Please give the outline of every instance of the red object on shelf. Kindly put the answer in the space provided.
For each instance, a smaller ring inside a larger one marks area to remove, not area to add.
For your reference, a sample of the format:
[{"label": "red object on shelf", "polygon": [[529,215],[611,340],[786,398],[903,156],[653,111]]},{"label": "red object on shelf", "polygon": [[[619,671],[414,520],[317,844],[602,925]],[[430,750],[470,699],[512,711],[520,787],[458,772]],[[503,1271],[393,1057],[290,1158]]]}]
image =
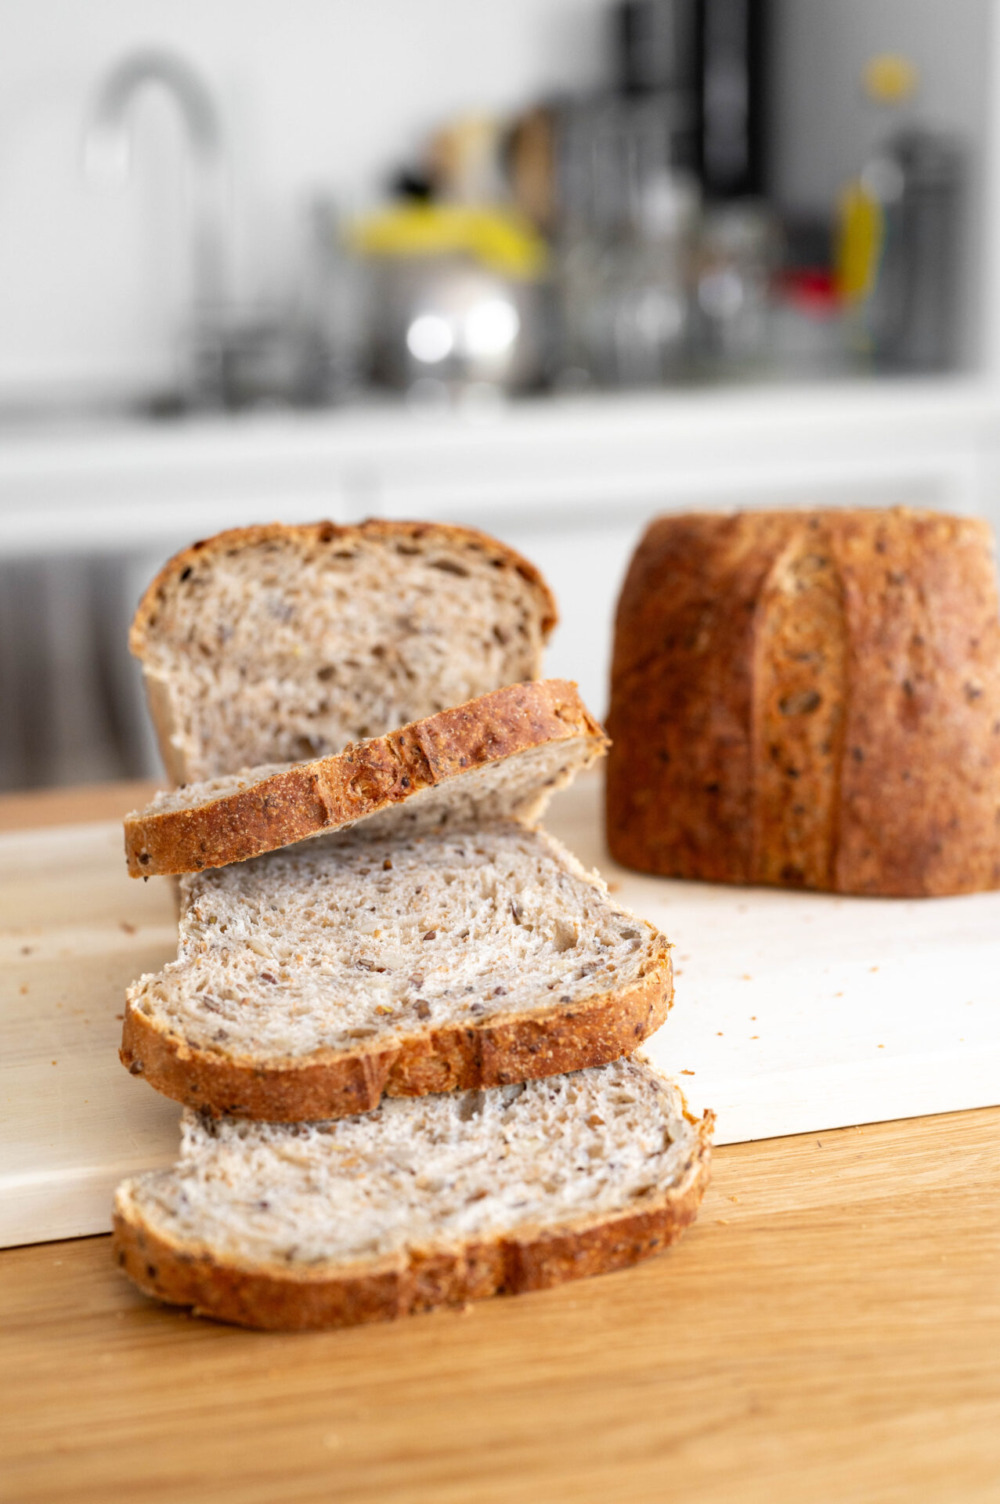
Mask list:
[{"label": "red object on shelf", "polygon": [[841,311],[842,299],[838,291],[833,271],[824,267],[808,267],[783,271],[778,284],[781,297],[799,311],[822,317],[832,317]]}]

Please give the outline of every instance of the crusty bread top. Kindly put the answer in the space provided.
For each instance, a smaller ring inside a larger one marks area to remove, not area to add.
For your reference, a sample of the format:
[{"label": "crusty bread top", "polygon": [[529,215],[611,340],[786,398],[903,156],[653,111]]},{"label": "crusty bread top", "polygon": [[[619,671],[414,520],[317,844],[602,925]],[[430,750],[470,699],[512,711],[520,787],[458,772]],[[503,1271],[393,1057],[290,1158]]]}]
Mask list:
[{"label": "crusty bread top", "polygon": [[782,884],[861,894],[929,896],[1000,887],[1000,615],[992,535],[985,519],[898,508],[668,515],[650,524],[631,562],[618,607],[608,725],[613,742],[607,777],[607,834],[612,853],[622,864],[667,875],[716,881]]},{"label": "crusty bread top", "polygon": [[332,1270],[373,1270],[410,1249],[427,1252],[515,1234],[527,1228],[563,1231],[654,1206],[693,1183],[707,1157],[711,1120],[691,1120],[679,1090],[641,1060],[625,1058],[610,1065],[487,1092],[450,1093],[411,1101],[386,1101],[373,1113],[332,1122],[289,1126],[184,1116],[181,1161],[172,1169],[148,1173],[124,1183],[117,1192],[116,1213],[178,1249],[246,1270],[272,1269],[309,1280],[329,1277]]},{"label": "crusty bread top", "polygon": [[285,762],[337,752],[352,741],[376,736],[501,686],[539,676],[542,647],[557,618],[553,597],[536,569],[517,553],[480,532],[449,525],[375,521],[349,527],[326,522],[297,526],[274,524],[230,530],[182,551],[155,577],[138,608],[130,636],[130,649],[142,661],[151,708],[167,770],[175,784],[210,778],[267,762]]},{"label": "crusty bread top", "polygon": [[539,817],[551,794],[602,753],[607,741],[571,683],[556,680],[512,685],[321,760],[281,767],[265,766],[157,796],[147,808],[125,817],[126,854],[131,875],[177,874],[228,865],[361,820],[374,835],[388,829],[439,827],[478,818],[518,817],[528,822]]}]

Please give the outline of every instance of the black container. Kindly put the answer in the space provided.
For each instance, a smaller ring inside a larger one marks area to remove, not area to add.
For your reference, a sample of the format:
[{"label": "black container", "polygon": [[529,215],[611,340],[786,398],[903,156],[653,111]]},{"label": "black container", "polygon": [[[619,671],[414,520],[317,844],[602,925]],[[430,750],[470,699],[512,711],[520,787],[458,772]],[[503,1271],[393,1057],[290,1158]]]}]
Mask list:
[{"label": "black container", "polygon": [[694,153],[696,168],[706,196],[719,199],[764,195],[767,186],[765,120],[767,78],[768,0],[622,0],[615,11],[616,87],[628,96],[659,94],[689,101],[696,143]]}]

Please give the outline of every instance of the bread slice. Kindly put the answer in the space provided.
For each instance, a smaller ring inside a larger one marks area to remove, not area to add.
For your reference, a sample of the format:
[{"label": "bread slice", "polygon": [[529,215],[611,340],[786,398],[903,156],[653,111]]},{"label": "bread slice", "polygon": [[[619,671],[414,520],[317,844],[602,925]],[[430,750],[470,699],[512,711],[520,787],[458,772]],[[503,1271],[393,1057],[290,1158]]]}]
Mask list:
[{"label": "bread slice", "polygon": [[553,597],[536,569],[513,550],[474,530],[434,524],[370,521],[357,526],[272,524],[232,530],[195,544],[172,559],[150,585],[136,613],[130,636],[131,651],[142,662],[149,702],[167,772],[176,784],[208,779],[256,765],[321,757],[465,702],[497,687],[539,676],[542,647],[557,618]]},{"label": "bread slice", "polygon": [[636,1048],[664,1020],[673,997],[669,946],[663,936],[613,903],[604,884],[551,838],[513,822],[501,822],[375,837],[354,833],[319,838],[236,865],[182,878],[179,956],[159,973],[143,976],[128,992],[121,1052],[122,1063],[169,1097],[214,1114],[287,1122],[337,1117],[372,1109],[382,1097],[496,1086],[608,1062]]},{"label": "bread slice", "polygon": [[640,1060],[624,1059],[607,1066],[519,1086],[385,1103],[371,1115],[291,1127],[184,1116],[181,1159],[174,1168],[129,1179],[116,1192],[113,1244],[119,1265],[145,1292],[203,1315],[256,1328],[297,1329],[350,1326],[502,1293],[518,1293],[628,1266],[672,1243],[695,1217],[709,1177],[712,1116],[691,1119],[678,1089]]},{"label": "bread slice", "polygon": [[344,828],[364,819],[373,833],[508,816],[530,821],[539,818],[553,792],[604,752],[607,741],[571,683],[556,680],[512,685],[321,760],[281,767],[265,766],[157,796],[147,808],[125,817],[126,856],[132,877],[193,872],[237,862],[326,831]]}]

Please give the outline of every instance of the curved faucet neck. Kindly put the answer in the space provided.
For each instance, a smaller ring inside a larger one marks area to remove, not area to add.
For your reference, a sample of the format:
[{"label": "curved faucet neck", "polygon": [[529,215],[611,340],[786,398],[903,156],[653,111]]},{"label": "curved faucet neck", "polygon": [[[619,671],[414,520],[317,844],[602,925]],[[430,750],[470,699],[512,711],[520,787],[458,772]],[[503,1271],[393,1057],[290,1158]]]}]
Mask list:
[{"label": "curved faucet neck", "polygon": [[91,175],[123,181],[130,172],[132,140],[130,118],[134,99],[147,86],[161,86],[173,100],[186,127],[195,165],[194,250],[194,297],[197,323],[225,305],[228,286],[226,259],[227,222],[224,137],[220,117],[210,91],[194,68],[183,58],[167,50],[145,49],[128,55],[111,69],[97,93],[84,140],[84,166]]}]

